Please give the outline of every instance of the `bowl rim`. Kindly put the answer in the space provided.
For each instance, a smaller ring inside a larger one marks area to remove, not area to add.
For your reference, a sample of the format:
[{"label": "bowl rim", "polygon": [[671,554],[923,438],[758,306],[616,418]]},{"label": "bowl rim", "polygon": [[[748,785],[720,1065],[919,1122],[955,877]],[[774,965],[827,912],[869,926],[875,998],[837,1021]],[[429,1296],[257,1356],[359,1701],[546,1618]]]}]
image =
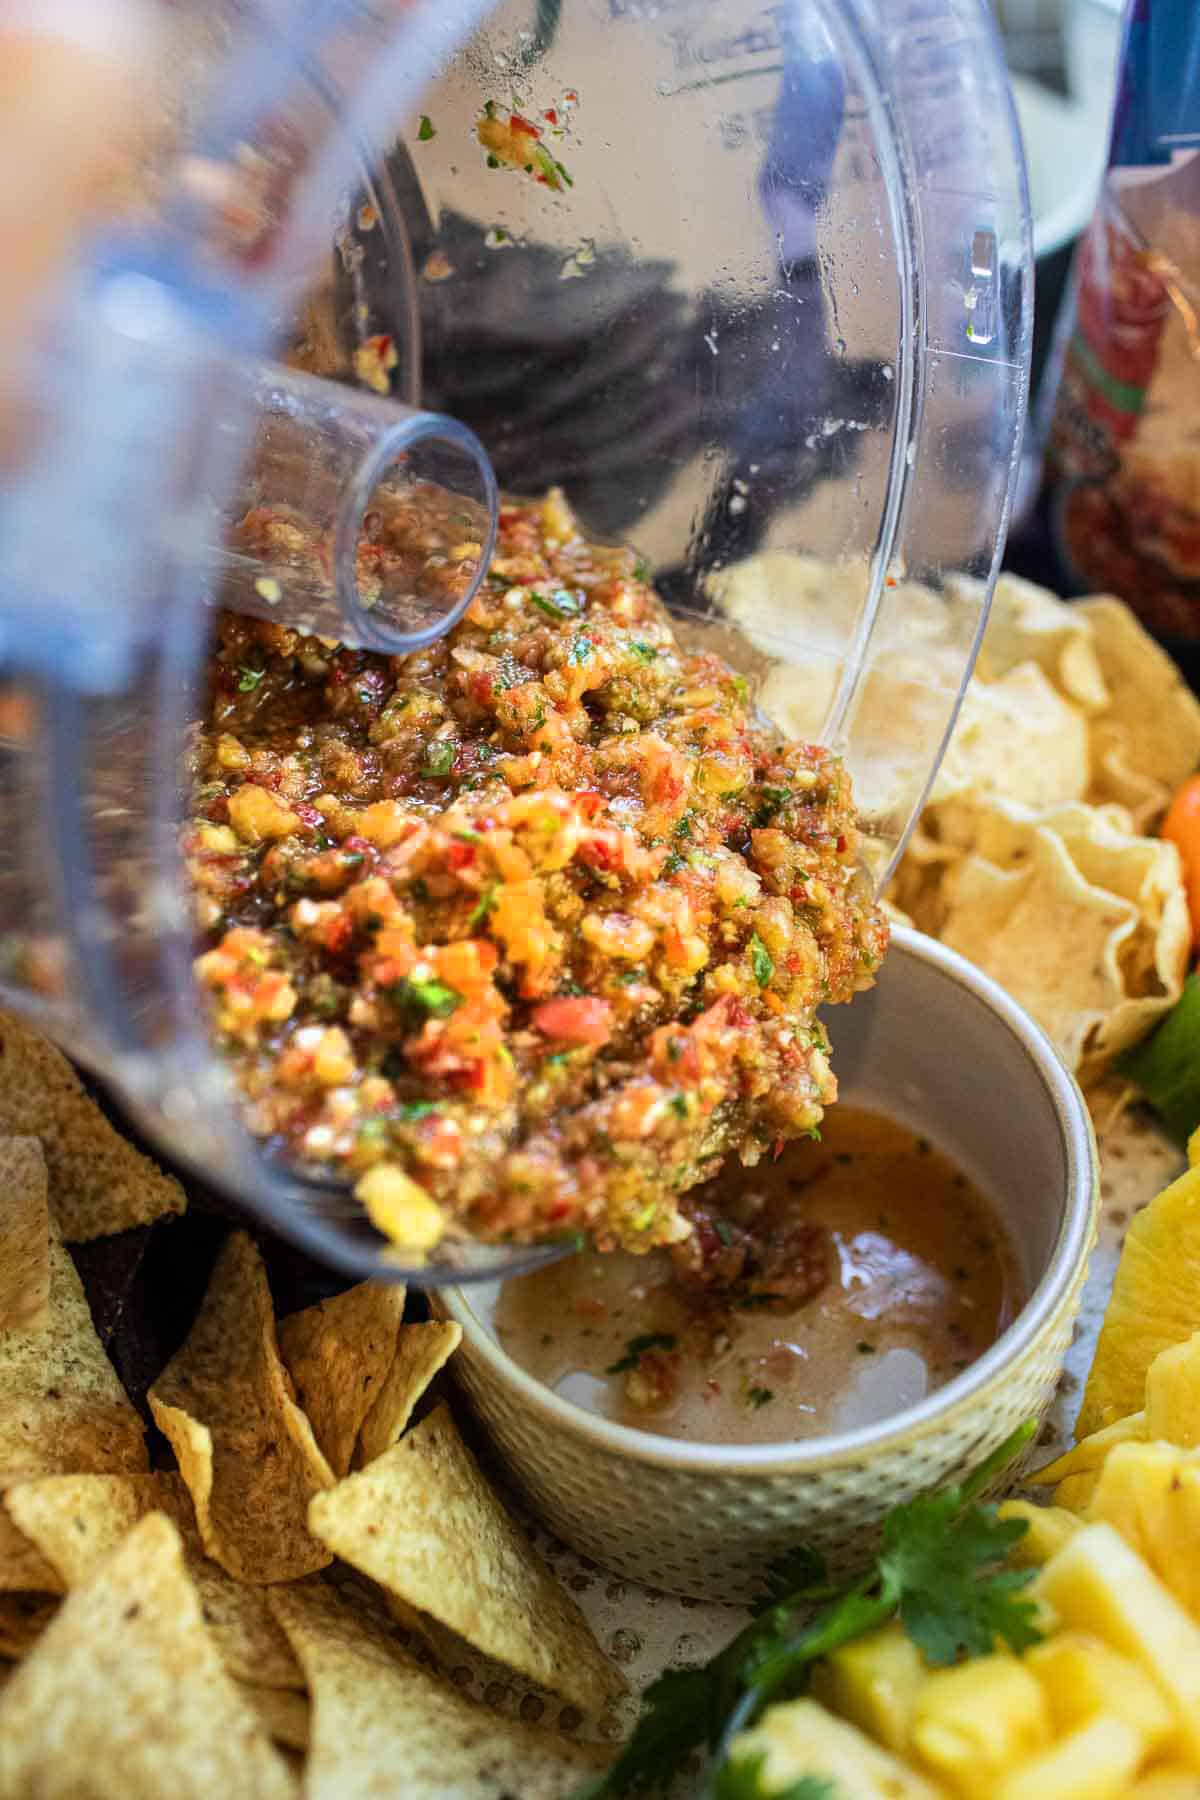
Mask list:
[{"label": "bowl rim", "polygon": [[1098,1157],[1091,1119],[1079,1087],[1046,1033],[1003,988],[958,953],[912,928],[895,923],[888,956],[910,956],[943,975],[992,1012],[1023,1049],[1042,1080],[1061,1131],[1066,1164],[1064,1216],[1044,1271],[1026,1302],[994,1344],[961,1374],[893,1417],[853,1430],[770,1444],[730,1445],[669,1438],[603,1418],[552,1392],[514,1360],[487,1329],[472,1307],[469,1289],[451,1285],[429,1296],[459,1327],[493,1378],[513,1391],[520,1402],[543,1415],[544,1422],[629,1461],[695,1473],[758,1474],[812,1470],[827,1464],[857,1461],[942,1426],[950,1414],[978,1399],[983,1391],[1014,1368],[1053,1322],[1083,1276],[1093,1240],[1098,1196]]}]

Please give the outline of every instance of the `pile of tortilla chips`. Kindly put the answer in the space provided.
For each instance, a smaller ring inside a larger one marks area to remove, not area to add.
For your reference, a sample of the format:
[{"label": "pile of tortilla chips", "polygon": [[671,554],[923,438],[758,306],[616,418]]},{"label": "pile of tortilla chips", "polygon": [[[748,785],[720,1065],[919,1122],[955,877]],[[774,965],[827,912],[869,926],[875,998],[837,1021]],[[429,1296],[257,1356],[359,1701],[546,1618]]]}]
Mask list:
[{"label": "pile of tortilla chips", "polygon": [[[478,1704],[449,1675],[473,1652],[515,1671],[579,1720],[601,1725],[626,1690],[623,1679],[483,1477],[444,1404],[411,1423],[423,1393],[460,1341],[452,1322],[403,1323],[404,1289],[365,1284],[277,1322],[263,1261],[245,1232],[228,1236],[189,1334],[149,1391],[149,1405],[178,1465],[152,1470],[145,1428],[100,1342],[67,1240],[179,1211],[182,1194],[108,1127],[73,1079],[37,1094],[37,1072],[62,1061],[48,1046],[1,1021],[0,1136],[0,1800],[64,1796],[157,1800],[162,1794],[337,1797],[374,1794],[556,1800],[577,1790],[605,1761],[595,1746]],[[89,1149],[99,1146],[124,1193],[80,1186]]]},{"label": "pile of tortilla chips", "polygon": [[[1090,1079],[1146,1033],[1179,996],[1189,957],[1189,926],[1175,847],[1151,835],[1177,785],[1200,764],[1200,703],[1123,602],[1102,597],[1068,605],[1027,581],[1000,577],[974,677],[932,793],[888,894],[891,910],[965,954],[1014,994],[1053,1037],[1069,1066]],[[946,600],[910,582],[891,590],[854,723],[854,773],[863,813],[887,821],[904,761],[938,741],[954,695],[963,640],[982,598],[978,584],[958,582]],[[764,660],[760,690],[763,707],[797,736],[821,732],[863,592],[862,570],[769,552],[737,565],[714,581],[712,598]],[[796,642],[809,647],[801,667],[788,657]]]}]

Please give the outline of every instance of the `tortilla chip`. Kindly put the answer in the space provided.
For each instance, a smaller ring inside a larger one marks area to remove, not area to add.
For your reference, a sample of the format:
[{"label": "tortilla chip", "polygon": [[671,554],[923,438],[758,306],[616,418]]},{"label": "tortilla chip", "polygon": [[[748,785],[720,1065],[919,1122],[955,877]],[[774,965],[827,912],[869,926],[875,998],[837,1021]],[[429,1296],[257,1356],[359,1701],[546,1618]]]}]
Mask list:
[{"label": "tortilla chip", "polygon": [[84,1796],[98,1800],[159,1800],[165,1794],[206,1800],[223,1793],[283,1800],[293,1792],[291,1778],[252,1711],[225,1670],[203,1623],[198,1598],[185,1572],[179,1535],[166,1516],[153,1514],[137,1525],[117,1550],[66,1602],[0,1696],[0,1796]]},{"label": "tortilla chip", "polygon": [[246,1233],[233,1232],[218,1258],[205,1299],[188,1338],[151,1389],[148,1398],[156,1421],[171,1443],[190,1492],[204,1549],[238,1580],[258,1584],[292,1580],[326,1565],[330,1557],[310,1535],[306,1525],[308,1503],[315,1492],[333,1485],[334,1477],[314,1438],[308,1419],[291,1397],[289,1380],[279,1355],[271,1299],[260,1256]]},{"label": "tortilla chip", "polygon": [[488,1711],[415,1662],[381,1632],[349,1609],[325,1583],[308,1582],[270,1590],[270,1602],[305,1670],[312,1698],[311,1738],[305,1776],[306,1800],[388,1800],[400,1791],[409,1800],[566,1800],[608,1760],[594,1750],[557,1734]]},{"label": "tortilla chip", "polygon": [[0,1135],[34,1136],[41,1140],[48,1170],[50,1203],[66,1242],[84,1242],[183,1211],[187,1202],[180,1183],[160,1170],[113,1129],[85,1091],[73,1069],[57,1049],[8,1014],[0,1012]]},{"label": "tortilla chip", "polygon": [[1117,721],[1103,718],[1093,722],[1091,729],[1091,775],[1087,797],[1095,804],[1116,804],[1126,813],[1128,828],[1139,833],[1149,832],[1168,807],[1173,792],[1162,781],[1141,769],[1138,762],[1138,750],[1125,725]]},{"label": "tortilla chip", "polygon": [[[307,1693],[264,1687],[245,1682],[241,1687],[242,1696],[255,1713],[267,1734],[276,1744],[302,1752],[308,1749],[311,1725],[311,1706]],[[280,1627],[272,1620],[275,1629],[286,1644]]]},{"label": "tortilla chip", "polygon": [[1038,664],[1026,661],[1008,670],[995,682],[974,681],[968,688],[957,723],[933,787],[931,801],[935,805],[963,792],[977,799],[992,793],[1036,809],[1083,799],[1090,776],[1089,726],[1082,710],[1062,698]]},{"label": "tortilla chip", "polygon": [[262,1588],[239,1583],[203,1553],[190,1496],[181,1478],[173,1473],[129,1477],[96,1475],[54,1476],[15,1485],[5,1495],[5,1508],[50,1566],[57,1582],[50,1592],[78,1586],[111,1554],[138,1521],[154,1510],[166,1513],[183,1538],[186,1568],[198,1591],[204,1619],[230,1672],[243,1680],[271,1688],[303,1688],[303,1676],[267,1605]]},{"label": "tortilla chip", "polygon": [[997,581],[975,673],[984,681],[997,682],[1018,664],[1035,662],[1062,696],[1090,715],[1104,712],[1111,698],[1094,644],[1091,626],[1077,606],[1065,602],[1048,590],[1010,574],[1002,574]]},{"label": "tortilla chip", "polygon": [[336,1478],[349,1472],[360,1428],[377,1398],[394,1358],[405,1302],[404,1286],[365,1282],[337,1296],[285,1318],[279,1325],[279,1349],[295,1386],[298,1402],[307,1414],[317,1442]]},{"label": "tortilla chip", "polygon": [[147,1468],[143,1427],[97,1337],[82,1285],[56,1225],[51,1221],[48,1239],[50,1274],[48,1322],[44,1328],[0,1333],[0,1487],[15,1477],[73,1470],[136,1472]]},{"label": "tortilla chip", "polygon": [[361,1428],[354,1466],[361,1468],[391,1448],[400,1438],[408,1424],[416,1404],[461,1341],[461,1327],[453,1321],[434,1320],[402,1326],[393,1361],[380,1391]]},{"label": "tortilla chip", "polygon": [[23,1658],[37,1643],[46,1627],[57,1613],[60,1601],[41,1594],[19,1593],[2,1593],[0,1597],[0,1657],[15,1660]]},{"label": "tortilla chip", "polygon": [[578,1606],[555,1581],[482,1476],[444,1404],[408,1432],[395,1447],[311,1502],[309,1518],[312,1531],[336,1554],[406,1603],[432,1615],[486,1654],[592,1714],[625,1691],[624,1679],[599,1649]]},{"label": "tortilla chip", "polygon": [[1107,724],[1121,727],[1140,775],[1160,782],[1169,795],[1200,763],[1200,700],[1191,692],[1175,664],[1139,623],[1132,611],[1118,599],[1101,597],[1075,603],[1074,609],[1086,620],[1110,696],[1110,703],[1103,717]]},{"label": "tortilla chip", "polygon": [[59,1594],[65,1591],[65,1583],[35,1545],[20,1531],[7,1510],[4,1502],[0,1500],[0,1592]]},{"label": "tortilla chip", "polygon": [[43,1329],[49,1321],[49,1225],[46,1166],[40,1142],[34,1137],[0,1138],[0,1332],[12,1329]]}]

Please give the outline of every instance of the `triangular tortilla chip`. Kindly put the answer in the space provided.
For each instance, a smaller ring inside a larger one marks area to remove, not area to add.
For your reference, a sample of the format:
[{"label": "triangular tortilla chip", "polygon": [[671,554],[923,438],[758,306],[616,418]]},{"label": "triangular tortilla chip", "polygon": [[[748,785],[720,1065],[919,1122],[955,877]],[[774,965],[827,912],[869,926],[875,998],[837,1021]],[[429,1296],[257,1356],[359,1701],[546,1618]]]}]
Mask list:
[{"label": "triangular tortilla chip", "polygon": [[554,1579],[484,1479],[443,1404],[416,1426],[391,1450],[313,1501],[309,1514],[311,1529],[330,1549],[409,1605],[430,1613],[484,1653],[593,1714],[625,1691],[624,1679],[602,1653],[577,1605]]},{"label": "triangular tortilla chip", "polygon": [[[244,1698],[255,1713],[266,1732],[275,1743],[290,1749],[306,1751],[310,1742],[311,1706],[307,1693],[260,1686],[246,1682],[240,1685]],[[283,1639],[282,1629],[272,1620],[275,1629]]]},{"label": "triangular tortilla chip", "polygon": [[204,1549],[238,1580],[261,1584],[294,1579],[328,1564],[329,1558],[306,1527],[308,1501],[315,1493],[335,1480],[316,1442],[307,1418],[292,1398],[288,1378],[279,1355],[271,1299],[260,1256],[245,1232],[233,1232],[219,1256],[206,1296],[188,1338],[147,1396],[156,1421],[172,1445],[192,1498]]},{"label": "triangular tortilla chip", "polygon": [[1137,767],[1143,775],[1159,780],[1170,794],[1200,763],[1200,704],[1171,658],[1152,638],[1125,603],[1109,596],[1076,602],[1071,609],[1090,626],[1092,640],[1109,693],[1109,706],[1102,716],[1108,724],[1122,726],[1135,750]]},{"label": "triangular tortilla chip", "polygon": [[0,1592],[58,1594],[65,1591],[65,1584],[56,1570],[17,1526],[6,1509],[4,1502],[0,1500]]},{"label": "triangular tortilla chip", "polygon": [[295,1385],[297,1400],[308,1416],[316,1440],[336,1477],[349,1472],[360,1428],[382,1388],[388,1370],[394,1361],[405,1301],[405,1288],[398,1284],[363,1283],[279,1322],[279,1349]]},{"label": "triangular tortilla chip", "polygon": [[2,1593],[0,1597],[0,1657],[11,1659],[22,1659],[39,1640],[46,1627],[55,1616],[61,1603],[56,1599],[40,1594],[16,1593]]},{"label": "triangular tortilla chip", "polygon": [[40,1142],[32,1137],[0,1138],[0,1331],[44,1328],[48,1322],[49,1278],[49,1225],[46,1166]]},{"label": "triangular tortilla chip", "polygon": [[73,1069],[57,1049],[8,1014],[0,1012],[0,1135],[35,1136],[41,1140],[48,1170],[51,1207],[67,1242],[83,1242],[182,1212],[187,1204],[183,1189],[115,1131],[84,1090]]},{"label": "triangular tortilla chip", "polygon": [[355,1467],[364,1467],[398,1442],[409,1422],[416,1403],[461,1341],[461,1327],[454,1321],[433,1320],[404,1326],[400,1332],[394,1359],[374,1404],[364,1420],[359,1436]]},{"label": "triangular tortilla chip", "polygon": [[1110,698],[1092,639],[1092,630],[1078,606],[1064,602],[1050,591],[1015,576],[1002,573],[997,581],[975,673],[984,681],[997,681],[1018,663],[1037,662],[1064,697],[1091,715],[1104,711]]},{"label": "triangular tortilla chip", "polygon": [[183,1538],[186,1568],[198,1591],[205,1621],[230,1672],[243,1680],[274,1689],[303,1688],[303,1676],[266,1603],[263,1589],[238,1582],[203,1552],[189,1493],[178,1474],[153,1474],[129,1477],[100,1475],[54,1476],[13,1485],[4,1497],[4,1507],[48,1565],[55,1580],[50,1592],[78,1586],[109,1556],[138,1521],[154,1510],[169,1516]]},{"label": "triangular tortilla chip", "polygon": [[91,1800],[183,1800],[230,1793],[260,1800],[283,1800],[293,1792],[290,1775],[222,1663],[203,1623],[198,1598],[185,1572],[179,1535],[165,1515],[153,1514],[141,1522],[84,1585],[73,1592],[0,1696],[0,1798],[74,1796]]},{"label": "triangular tortilla chip", "polygon": [[15,1477],[73,1470],[136,1472],[147,1468],[143,1427],[97,1337],[82,1284],[53,1221],[49,1233],[50,1284],[48,1322],[43,1329],[0,1333],[0,1487]]},{"label": "triangular tortilla chip", "polygon": [[564,1737],[488,1711],[412,1660],[383,1634],[347,1608],[325,1583],[308,1582],[270,1590],[270,1601],[306,1672],[312,1699],[311,1737],[305,1777],[306,1800],[391,1800],[396,1793],[413,1800],[565,1800],[603,1765],[598,1752]]}]

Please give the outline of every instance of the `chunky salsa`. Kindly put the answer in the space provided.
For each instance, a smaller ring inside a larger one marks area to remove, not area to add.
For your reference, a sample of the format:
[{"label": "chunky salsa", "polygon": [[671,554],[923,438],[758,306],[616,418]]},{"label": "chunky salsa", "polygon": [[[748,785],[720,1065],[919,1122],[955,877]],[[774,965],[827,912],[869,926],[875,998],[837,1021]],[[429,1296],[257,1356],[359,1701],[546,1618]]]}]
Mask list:
[{"label": "chunky salsa", "polygon": [[870,985],[888,933],[860,869],[851,783],[832,752],[787,740],[757,711],[746,682],[714,654],[686,651],[634,553],[585,543],[561,493],[537,503],[505,505],[492,567],[462,623],[430,649],[394,660],[303,635],[271,622],[223,613],[195,755],[194,814],[184,838],[204,946],[196,964],[255,1131],[297,1159],[350,1179],[374,1223],[415,1257],[448,1232],[523,1242],[581,1230],[601,1249],[672,1245],[700,1272],[727,1248],[717,1219],[689,1215],[685,1197],[734,1152],[748,1165],[816,1126],[837,1089],[816,1008]]}]

